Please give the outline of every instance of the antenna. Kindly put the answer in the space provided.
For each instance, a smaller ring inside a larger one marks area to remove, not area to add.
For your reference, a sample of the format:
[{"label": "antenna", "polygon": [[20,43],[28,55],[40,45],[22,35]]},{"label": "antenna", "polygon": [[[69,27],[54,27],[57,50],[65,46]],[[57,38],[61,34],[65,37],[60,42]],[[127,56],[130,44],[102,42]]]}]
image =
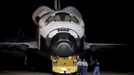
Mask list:
[{"label": "antenna", "polygon": [[55,10],[60,10],[60,0],[54,0],[54,6]]}]

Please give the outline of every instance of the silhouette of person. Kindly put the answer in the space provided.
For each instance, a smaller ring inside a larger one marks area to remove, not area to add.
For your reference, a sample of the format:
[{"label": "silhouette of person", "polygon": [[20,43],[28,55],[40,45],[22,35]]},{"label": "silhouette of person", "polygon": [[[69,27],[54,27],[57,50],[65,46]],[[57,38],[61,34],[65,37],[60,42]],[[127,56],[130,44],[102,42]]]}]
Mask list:
[{"label": "silhouette of person", "polygon": [[78,67],[78,71],[79,75],[82,75],[82,64],[83,64],[80,58],[77,63]]},{"label": "silhouette of person", "polygon": [[84,58],[82,62],[83,63],[82,68],[82,75],[87,75],[87,74],[88,70],[87,72],[88,68],[88,64],[85,60]]},{"label": "silhouette of person", "polygon": [[100,69],[98,60],[96,60],[94,64],[94,68],[93,75],[100,75]]}]

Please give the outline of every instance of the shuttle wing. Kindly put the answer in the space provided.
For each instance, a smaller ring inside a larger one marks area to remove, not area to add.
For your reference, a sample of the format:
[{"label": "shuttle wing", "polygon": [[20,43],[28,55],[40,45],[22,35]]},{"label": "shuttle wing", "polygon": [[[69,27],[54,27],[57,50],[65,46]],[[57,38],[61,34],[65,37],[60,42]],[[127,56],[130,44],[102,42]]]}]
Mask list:
[{"label": "shuttle wing", "polygon": [[1,42],[0,44],[0,48],[7,47],[8,47],[21,46],[23,46],[21,45],[28,47],[26,48],[34,49],[38,48],[37,43],[36,41],[31,41],[33,42]]},{"label": "shuttle wing", "polygon": [[91,43],[85,42],[84,45],[84,50],[89,50],[89,49],[93,51],[95,51],[100,48],[112,48],[118,46],[128,46],[128,44],[122,44],[110,43]]}]

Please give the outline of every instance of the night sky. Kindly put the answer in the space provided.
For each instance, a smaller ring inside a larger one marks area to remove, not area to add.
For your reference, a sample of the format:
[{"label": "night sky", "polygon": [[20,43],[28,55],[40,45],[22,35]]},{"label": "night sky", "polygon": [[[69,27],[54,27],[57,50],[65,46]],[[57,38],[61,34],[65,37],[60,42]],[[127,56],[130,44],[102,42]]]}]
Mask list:
[{"label": "night sky", "polygon": [[[79,10],[83,17],[83,19],[85,23],[86,29],[86,37],[87,35],[86,41],[94,42],[98,42],[117,43],[129,43],[131,42],[130,37],[130,32],[128,31],[129,27],[129,25],[127,25],[127,21],[125,19],[124,10],[124,6],[121,5],[123,4],[117,4],[120,2],[114,1],[102,1],[98,2],[95,0],[61,0],[61,8],[63,8],[67,6],[73,6],[77,8]],[[0,25],[0,36],[1,38],[9,36],[14,36],[16,35],[18,31],[23,30],[26,36],[31,38],[35,37],[36,27],[33,23],[31,18],[32,14],[39,6],[44,5],[48,6],[53,9],[54,8],[53,4],[53,0],[11,0],[4,0],[6,1],[1,1],[0,3],[5,5],[0,6],[2,7],[1,22],[4,23]],[[5,16],[2,16],[3,15]]]}]

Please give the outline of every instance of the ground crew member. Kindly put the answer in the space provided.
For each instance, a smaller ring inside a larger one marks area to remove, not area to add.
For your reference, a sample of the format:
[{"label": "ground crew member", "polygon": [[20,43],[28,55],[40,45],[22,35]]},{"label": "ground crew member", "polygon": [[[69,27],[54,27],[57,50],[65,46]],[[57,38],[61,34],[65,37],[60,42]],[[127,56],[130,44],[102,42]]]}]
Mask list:
[{"label": "ground crew member", "polygon": [[94,68],[93,75],[100,75],[100,71],[99,64],[98,60],[96,60],[94,66]]},{"label": "ground crew member", "polygon": [[83,64],[80,58],[77,63],[78,67],[78,71],[79,75],[82,75],[82,64]]},{"label": "ground crew member", "polygon": [[88,70],[87,72],[88,68],[88,63],[84,60],[86,59],[83,59],[83,63],[82,70],[82,75],[87,75],[87,74]]}]

